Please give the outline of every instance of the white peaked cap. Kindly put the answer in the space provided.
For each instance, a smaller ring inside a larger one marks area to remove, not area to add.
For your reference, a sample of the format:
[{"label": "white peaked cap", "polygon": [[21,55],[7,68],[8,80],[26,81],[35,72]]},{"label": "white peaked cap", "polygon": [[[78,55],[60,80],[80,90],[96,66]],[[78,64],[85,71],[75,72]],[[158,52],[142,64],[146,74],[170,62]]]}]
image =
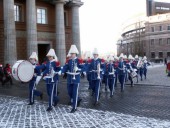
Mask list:
[{"label": "white peaked cap", "polygon": [[135,55],[135,59],[138,59],[139,58],[138,55]]},{"label": "white peaked cap", "polygon": [[114,59],[114,57],[110,55],[108,58],[108,61],[113,61]]},{"label": "white peaked cap", "polygon": [[124,56],[122,52],[119,57],[119,58],[122,57],[123,59]]},{"label": "white peaked cap", "polygon": [[144,56],[143,59],[146,60],[147,58],[148,57]]},{"label": "white peaked cap", "polygon": [[132,55],[130,54],[128,57],[128,59],[134,59]]},{"label": "white peaked cap", "polygon": [[98,50],[99,49],[95,48],[94,47],[93,54],[99,54],[98,51]]},{"label": "white peaked cap", "polygon": [[54,58],[57,62],[58,59],[55,53],[54,49],[50,49],[46,56],[50,56],[54,57]]},{"label": "white peaked cap", "polygon": [[30,55],[29,59],[36,59],[36,61],[38,61],[38,57],[36,53],[37,52],[32,52],[31,57]]},{"label": "white peaked cap", "polygon": [[123,55],[125,56],[122,58],[127,59],[127,55]]},{"label": "white peaked cap", "polygon": [[69,51],[70,55],[72,53],[79,54],[79,52],[76,46],[77,45],[71,45],[71,47]]}]

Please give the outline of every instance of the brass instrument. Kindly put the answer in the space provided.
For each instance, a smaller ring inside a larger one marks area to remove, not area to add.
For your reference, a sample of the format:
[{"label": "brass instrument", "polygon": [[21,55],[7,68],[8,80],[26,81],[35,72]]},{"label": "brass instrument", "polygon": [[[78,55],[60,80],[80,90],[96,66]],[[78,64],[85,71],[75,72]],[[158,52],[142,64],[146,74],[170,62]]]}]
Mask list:
[{"label": "brass instrument", "polygon": [[54,82],[54,79],[53,78],[55,74],[55,72],[52,66],[51,67],[50,72],[50,76],[52,80],[50,81],[53,82]]},{"label": "brass instrument", "polygon": [[143,62],[142,59],[139,59],[138,63],[137,64],[137,68],[141,68],[143,66]]},{"label": "brass instrument", "polygon": [[75,81],[75,76],[78,68],[77,67],[77,62],[76,64],[74,60],[74,66],[73,71],[74,75],[73,73],[73,78]]}]

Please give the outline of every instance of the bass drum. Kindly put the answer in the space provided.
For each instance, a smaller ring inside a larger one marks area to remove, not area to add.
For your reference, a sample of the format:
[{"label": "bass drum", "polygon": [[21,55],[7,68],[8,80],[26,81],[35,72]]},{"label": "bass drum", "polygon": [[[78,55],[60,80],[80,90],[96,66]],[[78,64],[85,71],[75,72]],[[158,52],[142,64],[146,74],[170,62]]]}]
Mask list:
[{"label": "bass drum", "polygon": [[20,60],[18,61],[13,65],[12,70],[12,76],[13,76],[15,80],[23,82],[27,82],[31,80],[32,79],[34,74],[34,70],[33,65],[28,61],[24,60]]}]

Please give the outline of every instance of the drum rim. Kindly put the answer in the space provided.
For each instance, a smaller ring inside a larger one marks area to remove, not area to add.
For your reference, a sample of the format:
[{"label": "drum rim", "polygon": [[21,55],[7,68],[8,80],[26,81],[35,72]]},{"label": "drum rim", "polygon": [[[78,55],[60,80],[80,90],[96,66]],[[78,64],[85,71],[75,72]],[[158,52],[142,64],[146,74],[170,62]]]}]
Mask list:
[{"label": "drum rim", "polygon": [[[21,62],[18,66],[17,71],[17,75],[18,79],[22,82],[29,82],[31,79],[30,80],[26,81],[21,80],[18,74],[18,70],[20,65],[21,65]],[[31,62],[30,62],[26,60],[21,61],[24,62],[26,61],[29,62],[32,66]],[[34,72],[32,76],[31,78],[34,76]]]}]

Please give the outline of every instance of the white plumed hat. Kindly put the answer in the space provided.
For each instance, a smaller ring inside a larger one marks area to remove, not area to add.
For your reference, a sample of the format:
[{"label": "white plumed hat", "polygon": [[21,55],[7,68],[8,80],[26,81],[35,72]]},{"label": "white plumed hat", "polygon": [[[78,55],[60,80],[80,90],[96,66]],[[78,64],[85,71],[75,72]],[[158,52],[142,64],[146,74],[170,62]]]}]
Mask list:
[{"label": "white plumed hat", "polygon": [[71,45],[71,47],[69,51],[69,54],[73,53],[78,54],[79,54],[79,52],[76,46],[77,45]]},{"label": "white plumed hat", "polygon": [[132,55],[130,54],[128,57],[129,61],[130,59],[133,60],[134,59]]},{"label": "white plumed hat", "polygon": [[89,51],[88,50],[85,54],[85,59],[92,58],[91,52]]},{"label": "white plumed hat", "polygon": [[36,61],[38,61],[38,57],[36,53],[37,52],[32,52],[31,57],[30,55],[29,59],[36,59]]},{"label": "white plumed hat", "polygon": [[108,58],[108,61],[113,61],[114,59],[114,57],[110,55]]},{"label": "white plumed hat", "polygon": [[50,56],[54,57],[54,58],[57,62],[58,59],[55,53],[54,49],[50,49],[46,56]]},{"label": "white plumed hat", "polygon": [[119,57],[120,58],[124,58],[124,56],[122,52]]},{"label": "white plumed hat", "polygon": [[145,56],[144,55],[143,60],[146,60],[148,58]]},{"label": "white plumed hat", "polygon": [[139,58],[138,55],[135,55],[135,59],[138,59]]},{"label": "white plumed hat", "polygon": [[98,50],[99,49],[95,48],[94,47],[93,54],[99,54],[98,51]]},{"label": "white plumed hat", "polygon": [[125,56],[122,58],[127,59],[127,55],[123,55]]}]

